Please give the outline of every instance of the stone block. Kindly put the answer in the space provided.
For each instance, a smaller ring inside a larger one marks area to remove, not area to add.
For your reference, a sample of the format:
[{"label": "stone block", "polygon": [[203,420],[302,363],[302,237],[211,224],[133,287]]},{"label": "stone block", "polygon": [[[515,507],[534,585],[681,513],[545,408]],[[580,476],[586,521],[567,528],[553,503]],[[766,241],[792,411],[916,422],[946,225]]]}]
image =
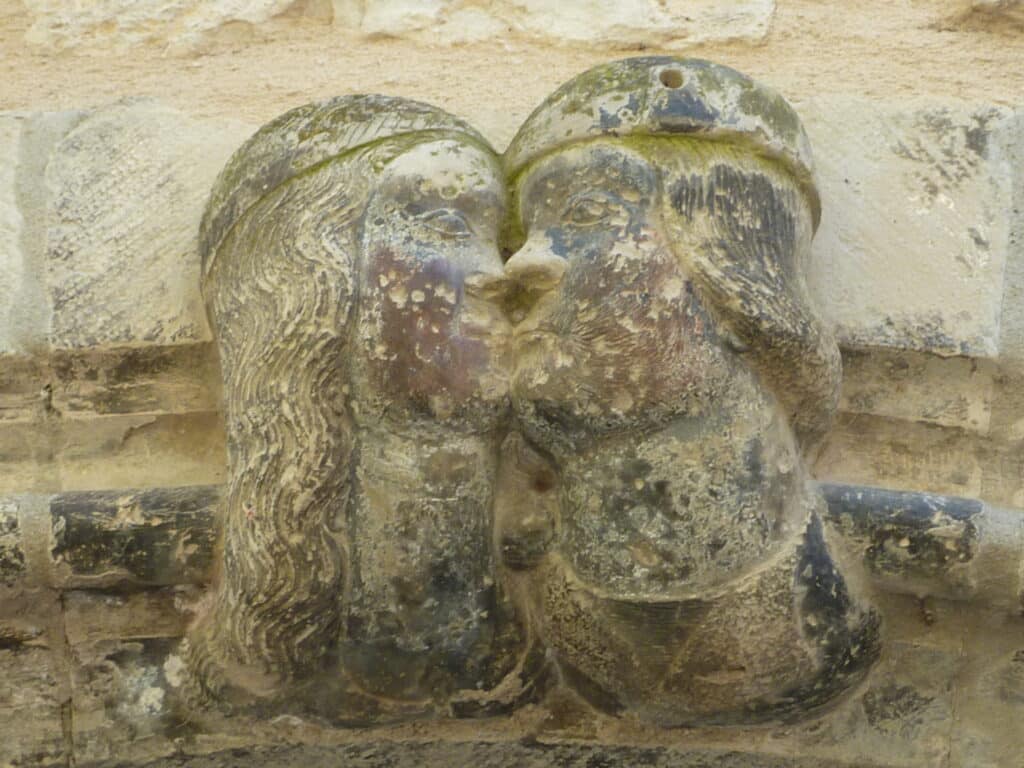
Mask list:
[{"label": "stone block", "polygon": [[93,53],[117,53],[141,45],[155,45],[173,52],[188,52],[201,48],[213,37],[226,35],[235,39],[249,37],[253,28],[296,5],[296,0],[124,0],[67,3],[60,0],[26,0],[25,5],[33,20],[26,37],[28,42],[52,50],[86,50]]},{"label": "stone block", "polygon": [[70,723],[70,711],[67,686],[49,648],[18,645],[8,647],[0,642],[0,733],[4,734],[0,742],[0,766],[68,766],[70,762],[67,728]]},{"label": "stone block", "polygon": [[95,111],[79,123],[56,147],[45,171],[50,200],[46,213],[45,281],[52,308],[51,344],[57,348],[78,348],[125,344],[176,344],[210,338],[199,293],[198,226],[212,182],[235,147],[244,139],[249,129],[236,123],[202,123],[152,101],[131,101]]},{"label": "stone block", "polygon": [[135,592],[113,593],[74,590],[63,593],[65,631],[68,644],[76,646],[107,640],[135,641],[156,638],[172,638],[182,636],[201,592],[201,588],[186,586],[169,588],[149,589]]},{"label": "stone block", "polygon": [[[175,345],[209,341],[209,333],[198,289],[197,229],[212,182],[235,147],[249,134],[249,127],[234,121],[197,121],[151,100],[132,100],[85,113],[72,112],[0,115],[0,147],[11,160],[0,171],[0,355],[43,355],[53,350],[86,349],[114,346]],[[32,393],[5,375],[3,382],[31,399]]]},{"label": "stone block", "polygon": [[880,417],[856,414],[840,414],[827,438],[823,449],[815,464],[814,472],[819,481],[850,483],[900,490],[908,490],[984,499],[994,504],[1008,504],[1008,499],[983,496],[985,448],[980,439],[967,435],[961,430],[891,420]]},{"label": "stone block", "polygon": [[843,377],[840,410],[846,413],[879,416],[891,419],[958,428],[984,435],[988,433],[992,415],[993,400],[997,392],[995,383],[998,373],[995,365],[988,361],[961,357],[943,358],[923,353],[876,349],[872,350],[847,350],[843,356]]},{"label": "stone block", "polygon": [[[82,117],[81,111],[30,113],[7,113],[0,115],[0,144],[5,161],[0,172],[0,305],[0,355],[38,355],[48,350],[51,307],[44,284],[45,222],[48,197],[43,179],[53,148]],[[5,370],[3,377],[5,386],[12,372]]]},{"label": "stone block", "polygon": [[762,39],[766,36],[775,6],[774,0],[745,0],[724,4],[710,0],[564,0],[555,4],[544,0],[496,0],[476,7],[454,0],[334,0],[334,24],[370,36],[412,37],[436,42],[461,43],[514,34],[530,40],[560,43],[583,43],[614,48],[640,45],[673,48],[704,42],[740,39],[749,41]]},{"label": "stone block", "polygon": [[20,345],[17,340],[20,335],[15,310],[18,304],[18,296],[25,278],[25,264],[22,252],[22,239],[23,218],[18,205],[16,180],[17,162],[21,137],[21,120],[12,116],[0,117],[0,155],[6,159],[0,165],[0,353],[16,351]]},{"label": "stone block", "polygon": [[58,494],[51,499],[53,534],[52,555],[59,585],[68,586],[102,587],[128,585],[165,585],[206,582],[212,569],[211,556],[216,530],[214,509],[220,499],[216,489],[169,488],[140,491],[78,493]]},{"label": "stone block", "polygon": [[181,724],[174,718],[164,669],[167,658],[178,642],[172,638],[152,638],[132,641],[102,640],[71,648],[73,705],[72,734],[76,761],[84,764],[116,758],[120,761],[142,762],[176,752],[173,730]]},{"label": "stone block", "polygon": [[192,609],[200,590],[184,587],[125,593],[71,591],[64,594],[66,636],[69,646],[73,700],[73,739],[76,759],[81,762],[111,759],[144,761],[176,751],[174,740],[181,733],[168,692],[167,676],[177,674],[173,661],[168,665],[168,659],[192,614]]},{"label": "stone block", "polygon": [[[169,345],[110,350],[59,350],[47,360],[46,381],[50,384],[49,407],[64,417],[86,419],[94,415],[142,413],[185,413],[203,411],[215,411],[219,408],[220,370],[212,343]],[[39,395],[37,386],[30,394]]]},{"label": "stone block", "polygon": [[824,214],[815,242],[809,284],[827,317],[835,323],[841,344],[848,347],[899,347],[944,355],[997,356],[1005,269],[1010,240],[1014,171],[1001,145],[1013,112],[999,107],[960,105],[897,105],[832,97],[805,104],[799,110],[814,148]]},{"label": "stone block", "polygon": [[48,419],[44,421],[18,421],[6,423],[0,433],[0,493],[168,486],[222,482],[225,474],[224,425],[219,413],[208,411],[185,413],[118,414],[78,419]]}]

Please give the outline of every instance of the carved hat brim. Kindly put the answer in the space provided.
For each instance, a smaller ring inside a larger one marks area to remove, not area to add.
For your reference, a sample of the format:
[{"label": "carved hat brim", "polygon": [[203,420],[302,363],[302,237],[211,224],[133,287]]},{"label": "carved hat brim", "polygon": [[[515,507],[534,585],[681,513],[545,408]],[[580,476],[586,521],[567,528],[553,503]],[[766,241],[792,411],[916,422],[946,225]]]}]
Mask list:
[{"label": "carved hat brim", "polygon": [[217,249],[236,222],[257,202],[288,181],[320,164],[385,140],[421,133],[457,135],[494,153],[486,139],[467,122],[431,105],[405,98],[376,95],[351,95],[308,104],[289,111],[263,126],[234,153],[213,186],[200,229],[200,248],[204,275],[208,273]]},{"label": "carved hat brim", "polygon": [[600,137],[647,136],[684,136],[739,144],[785,165],[803,190],[810,204],[815,230],[820,220],[820,200],[814,180],[811,146],[796,112],[781,95],[731,68],[697,59],[654,56],[624,59],[595,67],[563,84],[526,119],[503,156],[507,174],[513,179],[538,158],[567,145]]}]

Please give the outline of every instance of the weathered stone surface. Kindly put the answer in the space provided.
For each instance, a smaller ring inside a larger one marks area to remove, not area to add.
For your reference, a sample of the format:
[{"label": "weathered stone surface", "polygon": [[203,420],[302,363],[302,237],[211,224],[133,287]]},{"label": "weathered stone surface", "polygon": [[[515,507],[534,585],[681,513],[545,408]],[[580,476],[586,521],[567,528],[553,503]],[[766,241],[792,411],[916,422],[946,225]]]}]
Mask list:
[{"label": "weathered stone surface", "polygon": [[[990,509],[970,501],[907,496],[877,489],[840,489],[832,498],[832,517],[840,522],[824,538],[810,525],[805,531],[800,551],[802,558],[796,565],[789,559],[773,572],[800,573],[795,592],[757,584],[759,601],[767,594],[789,603],[822,588],[842,593],[842,584],[836,579],[841,567],[847,587],[871,596],[883,617],[880,664],[855,686],[798,722],[777,723],[767,729],[646,730],[633,718],[601,717],[579,701],[577,707],[558,707],[579,691],[600,709],[612,699],[582,680],[578,668],[565,664],[564,679],[568,687],[521,710],[514,719],[491,720],[485,726],[465,723],[414,724],[385,732],[387,738],[404,739],[436,727],[443,744],[424,749],[422,743],[384,744],[379,750],[373,734],[336,730],[316,720],[318,714],[330,709],[330,703],[311,713],[309,722],[286,716],[267,725],[280,728],[270,739],[294,742],[292,734],[301,732],[315,743],[275,750],[271,756],[263,749],[220,754],[209,759],[230,762],[340,759],[358,763],[383,757],[388,762],[415,760],[421,765],[458,757],[482,764],[533,760],[538,748],[546,750],[539,760],[601,764],[602,761],[645,761],[666,764],[771,765],[776,758],[786,765],[799,764],[790,755],[799,755],[806,765],[836,765],[845,759],[853,765],[949,765],[1005,766],[1020,753],[1015,738],[1024,703],[1022,649],[1018,647],[1023,625],[1019,613],[1021,519],[1009,512],[989,516]],[[233,742],[247,748],[271,731],[260,731],[262,712],[252,722],[241,716],[221,734],[215,726],[197,735],[190,726],[170,721],[169,700],[187,674],[174,646],[188,616],[194,594],[147,588],[149,584],[169,584],[183,572],[193,582],[200,568],[201,551],[214,552],[212,535],[185,542],[173,530],[177,510],[184,509],[188,527],[213,520],[213,501],[218,488],[169,493],[161,502],[162,490],[146,494],[63,495],[56,507],[62,532],[74,532],[70,540],[56,542],[63,574],[51,583],[61,586],[110,586],[141,591],[120,594],[50,591],[51,598],[59,598],[65,627],[54,635],[60,642],[41,639],[39,626],[18,613],[25,603],[5,602],[7,592],[0,594],[0,649],[34,653],[46,642],[71,670],[73,693],[63,693],[62,728],[65,754],[60,759],[89,763],[138,762],[181,750],[175,758],[181,763],[192,749],[206,750]],[[526,613],[532,621],[584,595],[579,611],[564,624],[609,617],[634,633],[625,644],[671,649],[679,640],[679,625],[714,603],[724,589],[713,595],[664,591],[664,584],[647,578],[647,573],[628,573],[625,594],[612,594],[624,581],[619,561],[579,554],[586,546],[600,553],[626,554],[650,570],[651,552],[660,556],[671,547],[693,546],[704,528],[696,526],[698,536],[673,537],[676,517],[692,520],[705,500],[690,493],[682,504],[682,496],[659,495],[654,462],[645,442],[636,456],[580,479],[590,464],[614,452],[587,408],[568,416],[556,407],[568,399],[556,389],[553,397],[530,397],[521,380],[513,390],[513,418],[527,422],[539,449],[514,466],[513,477],[497,481],[496,489],[512,501],[512,516],[523,515],[508,528],[502,527],[492,552],[504,556],[504,568],[521,575],[544,569],[544,578],[557,568],[576,569],[565,590],[574,594],[560,605],[561,594],[544,596],[545,603]],[[192,464],[165,468],[168,444],[177,441],[176,451],[199,453],[197,435],[212,435],[221,428],[216,415],[217,388],[203,389],[214,365],[208,342],[177,340],[159,335],[144,349],[117,345],[135,345],[136,328],[128,329],[124,340],[94,350],[88,337],[81,346],[32,357],[19,357],[0,368],[0,416],[11,427],[0,436],[0,455],[6,468],[21,462],[25,467],[52,462],[54,488],[68,483],[99,486],[112,480],[125,485],[131,478],[155,479],[201,474],[204,457],[196,455]],[[864,470],[863,475],[890,479],[892,485],[920,486],[922,483],[985,497],[992,491],[991,477],[1002,475],[1020,482],[1024,466],[1019,449],[1024,429],[1019,410],[1003,396],[1014,383],[1002,363],[963,357],[940,358],[923,346],[922,351],[878,350],[877,341],[858,342],[847,353],[849,381],[841,405],[838,439],[827,447],[823,465]],[[452,570],[447,563],[435,562],[427,573],[414,569],[419,553],[443,550],[423,532],[436,526],[394,525],[409,511],[396,504],[344,531],[359,547],[338,547],[354,577],[333,594],[348,596],[351,583],[366,591],[347,616],[383,627],[376,638],[405,637],[408,623],[396,630],[392,617],[417,619],[437,610],[432,597],[422,601],[424,591],[412,576],[421,575],[423,583],[440,575],[450,581]],[[414,489],[399,501],[420,500],[426,487],[438,505],[429,508],[431,514],[453,496],[448,485],[436,480],[456,464],[459,472],[475,466],[461,462],[471,451],[453,457],[451,438],[437,451],[425,439],[403,452],[391,443],[362,440],[360,466],[349,481],[353,492],[329,497],[323,505],[329,536],[341,533],[330,514],[346,513],[394,480]],[[634,151],[659,168],[667,165],[666,156],[654,150],[653,141],[610,137],[622,143],[615,147],[634,164],[602,162],[616,156],[605,143],[601,163],[582,160],[583,155],[558,146],[551,154],[544,152],[538,165],[573,164],[626,169],[625,179],[643,179]],[[505,297],[507,312],[526,312],[529,302],[564,275],[533,252],[510,262],[522,293]],[[416,389],[428,369],[417,354],[403,359],[381,380],[424,396],[430,417],[424,418],[416,400],[409,408],[420,420],[440,419],[445,428],[451,415],[435,390]],[[25,546],[24,516],[11,512],[15,508],[0,501],[0,583],[5,562],[15,563],[7,583],[14,584],[26,574],[16,555],[5,559],[5,552],[25,553],[26,567],[39,563],[39,546],[31,552]],[[328,401],[319,414],[349,413],[364,431],[370,421],[376,429],[384,422],[390,429],[406,401],[393,397],[382,406],[362,393],[346,390],[344,406]],[[689,178],[672,187],[675,214],[702,212],[709,186],[700,181],[702,161],[742,163],[735,153],[687,155]],[[60,747],[53,741],[52,719],[40,716],[38,727],[19,734],[13,748],[23,763],[45,762],[46,750]],[[679,657],[683,664],[693,663],[693,678],[735,688],[750,668],[746,664],[720,666],[689,651]],[[296,509],[313,498],[314,506],[325,499],[296,482],[301,494],[275,496],[275,505],[257,508],[240,495],[244,524],[255,526],[262,510],[271,509],[274,514]],[[289,420],[300,397],[272,387],[260,392],[268,409],[248,426],[257,434],[282,412]],[[762,363],[770,346],[755,344],[749,326],[740,326],[741,333],[716,337],[745,364]],[[33,232],[44,233],[50,222],[25,216],[18,224],[20,242],[32,252],[19,263],[30,264],[36,258],[34,243],[43,246],[39,254],[48,256],[48,240]],[[311,243],[338,245],[339,223],[333,216],[349,215],[345,206],[332,207],[320,239],[283,238],[281,253]],[[588,377],[591,358],[569,367],[566,377],[581,385],[589,404],[600,403],[604,380]],[[460,233],[459,215],[468,220],[472,230],[478,223],[469,208],[447,202],[445,216],[432,222],[431,232]],[[729,464],[716,457],[692,464],[698,472],[725,467],[706,486],[718,497],[732,492]],[[774,310],[779,287],[747,296],[718,310],[734,310],[737,303],[748,315],[764,319],[751,310]],[[746,632],[766,648],[775,648],[763,635],[750,632],[749,622],[722,621],[722,642],[706,644],[717,653]],[[318,443],[293,437],[282,442],[295,450],[270,451],[258,457],[273,462],[286,458],[280,485],[267,484],[276,489],[290,486],[287,459]],[[563,499],[572,484],[600,490],[588,498],[599,513],[612,509],[603,521],[587,505],[578,520],[566,513],[578,498]],[[362,297],[405,286],[404,278],[374,273],[359,285]],[[601,245],[599,237],[577,232],[572,239],[551,238],[551,246],[572,254]],[[714,422],[720,429],[698,431],[700,449],[737,435],[740,422]],[[566,231],[576,216],[560,213],[555,226],[545,226],[531,214],[522,222],[527,241],[531,232]],[[554,738],[580,738],[605,742],[586,746],[538,745],[537,733],[555,734]],[[1006,308],[996,309],[996,334],[1001,339],[987,355],[1004,354],[1008,328]],[[625,288],[607,301],[595,304],[612,317],[621,310],[623,295],[632,296],[628,279],[614,284]],[[366,343],[361,348],[374,350],[369,366],[404,347],[387,336],[379,347]],[[649,242],[644,228],[636,242],[622,237],[615,246],[614,259],[631,263],[624,249]],[[727,210],[738,199],[733,186],[716,178],[714,189]],[[793,398],[794,387],[776,385],[780,402],[789,396],[799,407],[790,406],[794,416],[810,411],[800,397]],[[318,453],[329,458],[319,466],[329,483],[340,474],[333,450]],[[372,755],[353,747],[327,747],[318,742],[338,739],[374,744]],[[669,367],[659,366],[639,382],[631,382],[629,397],[639,396],[651,380]],[[419,306],[420,314],[431,305],[427,297],[438,292],[426,284],[416,288],[423,298],[402,297]],[[354,652],[345,660],[371,674],[382,666]],[[544,377],[560,371],[559,365],[538,365],[531,385],[543,389]],[[482,729],[499,744],[473,745],[469,754],[458,738],[477,738]],[[402,676],[410,667],[393,666],[399,672],[383,682],[385,695],[403,686]],[[672,422],[681,446],[692,436],[693,421]],[[410,455],[416,462],[427,458],[431,475],[423,479],[408,470]],[[619,190],[623,176],[607,179],[586,187],[591,191]],[[764,242],[738,226],[728,232],[734,243]],[[592,440],[599,445],[579,463],[583,470],[571,464],[579,455],[571,450]],[[820,691],[799,690],[793,697],[801,703],[821,704]],[[554,506],[563,524],[556,536],[547,520],[538,520]],[[665,509],[684,511],[657,528],[648,523]],[[22,211],[36,210],[24,202],[28,175],[16,174]],[[746,465],[743,471],[770,477],[779,455],[770,456],[768,469]],[[810,611],[802,631],[812,634],[821,624],[818,609]],[[525,187],[517,190],[520,210],[527,210],[535,193]],[[373,330],[387,325],[371,317],[369,332],[354,334],[361,342],[374,339]],[[944,354],[971,348],[940,339],[937,350]],[[582,209],[581,218],[589,226],[604,221],[593,209]],[[571,648],[564,655],[611,657],[595,650]],[[567,356],[585,348],[593,337],[580,333],[576,347],[567,347]],[[639,699],[667,684],[659,677],[644,686]],[[727,267],[712,278],[736,277],[732,264],[715,262],[714,267]],[[623,400],[613,404],[612,417],[619,418],[632,407]],[[257,368],[270,357],[266,349],[254,344]],[[386,207],[388,216],[380,216],[390,227],[403,211]],[[714,237],[695,242],[706,247],[694,251],[704,255],[713,250]],[[658,303],[647,292],[635,294],[645,308]],[[1019,500],[1020,485],[1007,484],[1005,497]],[[739,280],[726,283],[737,292],[751,276],[741,272]],[[709,390],[736,394],[735,380]],[[549,200],[573,188],[556,182]],[[719,236],[715,217],[698,221]],[[609,636],[599,628],[588,635],[598,644]],[[188,507],[188,498],[203,496],[202,510]],[[407,328],[397,338],[412,338],[424,327]],[[785,651],[803,642],[803,636],[777,646]],[[645,197],[631,189],[624,197],[634,204]],[[718,318],[698,315],[703,331]],[[885,337],[884,343],[905,346],[901,340],[910,336]],[[1009,545],[996,553],[986,546],[997,540]],[[465,525],[471,542],[487,538]],[[721,614],[730,619],[741,612],[732,604]],[[826,613],[830,634],[843,629]],[[390,578],[392,561],[400,562],[399,579]],[[286,317],[302,315],[284,300]],[[214,426],[201,432],[196,425],[205,418]],[[0,656],[0,679],[11,660]],[[330,582],[334,571],[312,569]],[[755,162],[743,169],[771,173]],[[328,683],[326,699],[342,690]],[[159,508],[161,512],[148,517],[143,507]],[[621,744],[651,744],[642,751]],[[560,639],[546,627],[544,640]],[[610,371],[632,370],[630,366],[607,366]],[[607,353],[608,345],[592,350],[596,356]],[[366,321],[365,305],[353,313]],[[510,510],[499,505],[503,527],[508,520],[503,516]],[[684,751],[694,743],[708,750]],[[590,546],[588,534],[605,550]],[[290,583],[299,592],[307,588],[299,582]],[[334,380],[330,376],[313,376],[314,381]],[[823,564],[822,553],[837,555]],[[1010,297],[1011,285],[1003,286],[1004,296]],[[846,534],[845,552],[837,543]],[[378,221],[369,218],[370,235]],[[48,277],[47,270],[26,272]],[[375,456],[366,445],[381,447]],[[24,475],[0,482],[21,482]],[[495,452],[483,455],[507,461]],[[53,553],[48,546],[41,553],[48,558]],[[258,471],[275,475],[259,463]],[[679,473],[665,478],[676,484]],[[339,631],[355,633],[343,623]],[[8,757],[0,747],[0,764]],[[379,240],[394,245],[400,238]],[[320,684],[321,676],[313,676],[312,685]],[[242,345],[253,341],[242,333]],[[267,292],[277,302],[282,294]],[[326,300],[319,307],[337,307]],[[417,236],[420,243],[434,236]],[[458,364],[450,366],[455,372],[464,368]],[[687,348],[696,355],[696,342]],[[771,387],[766,376],[760,386]],[[688,147],[691,137],[678,142]],[[994,149],[985,162],[998,156]]]},{"label": "weathered stone surface", "polygon": [[988,434],[992,415],[993,400],[997,394],[996,378],[999,374],[998,368],[989,361],[961,357],[943,358],[931,354],[881,349],[845,351],[843,357],[843,381],[840,411],[844,413],[870,415],[895,420],[957,428],[983,435]]},{"label": "weathered stone surface", "polygon": [[0,498],[0,584],[9,584],[21,579],[26,569],[26,562],[20,521],[18,504],[13,500]]},{"label": "weathered stone surface", "polygon": [[114,592],[71,590],[63,594],[64,629],[67,642],[73,647],[107,640],[135,641],[156,638],[174,638],[182,635],[193,612],[196,600],[201,596],[201,589],[187,585],[159,588],[130,592]]},{"label": "weathered stone surface", "polygon": [[174,486],[221,482],[225,474],[224,424],[218,412],[198,411],[186,413],[133,413],[63,419],[54,416],[33,420],[22,420],[6,423],[0,433],[0,465],[6,470],[0,473],[0,493],[53,492],[64,490],[101,490],[110,488]]},{"label": "weathered stone surface", "polygon": [[[44,585],[56,589],[136,589],[143,587],[201,585],[210,580],[218,515],[216,509],[221,492],[217,485],[155,489],[9,496],[0,498],[0,586]],[[103,611],[114,616],[117,603],[114,599]],[[113,637],[134,637],[126,631]]]},{"label": "weathered stone surface", "polygon": [[1015,34],[1024,30],[1024,2],[1020,0],[962,0],[957,3],[958,11],[940,27],[970,30],[984,30],[990,32]]},{"label": "weathered stone surface", "polygon": [[330,20],[341,30],[368,36],[410,36],[435,42],[456,43],[509,36],[509,32],[529,38],[560,43],[585,43],[622,47],[640,44],[674,47],[719,40],[760,40],[766,36],[775,6],[775,0],[742,0],[725,7],[711,0],[630,0],[624,3],[607,0],[570,0],[556,4],[535,0],[498,0],[484,4],[468,4],[451,0],[269,0],[159,0],[91,2],[72,5],[52,0],[29,0],[25,3],[34,20],[26,38],[29,43],[51,50],[80,50],[96,53],[117,54],[142,45],[155,45],[175,54],[200,51],[215,43],[247,40],[282,14]]},{"label": "weathered stone surface", "polygon": [[70,754],[67,732],[70,725],[69,689],[50,649],[44,647],[8,646],[0,641],[0,765],[18,768],[32,766],[68,766]]},{"label": "weathered stone surface", "polygon": [[60,0],[26,0],[25,5],[33,17],[33,24],[26,36],[28,42],[53,50],[82,49],[96,52],[121,53],[135,46],[151,44],[166,48],[173,52],[197,50],[215,34],[232,39],[244,39],[251,34],[251,28],[264,22],[298,4],[296,0],[134,0],[95,1],[69,4]]},{"label": "weathered stone surface", "polygon": [[872,577],[875,586],[889,592],[940,597],[945,599],[970,600],[1002,608],[1013,614],[1018,611],[1022,594],[1021,565],[1024,560],[1024,516],[987,506],[976,500],[856,486],[826,484],[821,486],[828,504],[828,519],[841,535],[842,546],[854,557],[860,559]]},{"label": "weathered stone surface", "polygon": [[146,638],[134,640],[100,640],[73,646],[70,650],[73,700],[71,736],[78,765],[107,760],[142,762],[174,753],[173,727],[180,724],[172,718],[165,669],[167,658],[176,641],[172,638]]},{"label": "weathered stone surface", "polygon": [[[236,749],[211,754],[159,760],[146,764],[145,768],[174,768],[186,764],[195,768],[330,768],[338,766],[349,768],[448,768],[453,765],[486,768],[598,768],[602,766],[641,766],[652,768],[852,768],[853,764],[826,758],[779,757],[763,753],[732,750],[652,748],[608,745],[550,744],[527,740],[523,742],[473,742],[373,741],[357,745],[317,746],[307,745]],[[872,764],[857,762],[857,766],[872,768]]]},{"label": "weathered stone surface", "polygon": [[91,349],[112,345],[169,345],[208,340],[209,335],[198,292],[197,229],[209,186],[227,156],[250,130],[235,121],[199,122],[152,101],[131,101],[93,111],[4,116],[0,124],[0,140],[11,162],[4,164],[0,180],[0,256],[3,265],[0,292],[0,354],[45,356],[50,349]]},{"label": "weathered stone surface", "polygon": [[970,623],[964,634],[965,646],[973,649],[967,656],[964,673],[959,679],[964,683],[957,704],[958,718],[952,735],[949,764],[985,768],[1000,768],[1013,765],[1020,757],[1020,723],[1024,713],[1024,644],[1021,639],[1024,628],[1024,618],[1019,615],[1011,617],[990,617],[986,623]]},{"label": "weathered stone surface", "polygon": [[996,107],[879,104],[827,97],[807,104],[801,110],[814,148],[825,215],[815,241],[809,284],[827,316],[836,323],[840,343],[852,347],[897,347],[950,355],[997,356],[1013,197],[1013,169],[999,146],[1012,112]]},{"label": "weathered stone surface", "polygon": [[21,134],[21,122],[18,118],[0,116],[0,156],[5,160],[0,165],[0,353],[15,351],[20,346],[16,340],[22,334],[16,326],[17,320],[12,316],[18,303],[17,295],[23,288],[26,266],[21,243],[23,220],[18,202],[16,180]]},{"label": "weathered stone surface", "polygon": [[954,693],[948,682],[958,675],[961,658],[955,647],[932,647],[901,642],[890,648],[876,675],[859,697],[858,730],[873,744],[869,751],[872,756],[879,756],[884,765],[896,760],[911,761],[921,765],[939,765],[949,750],[950,720],[955,716]]},{"label": "weathered stone surface", "polygon": [[[873,416],[854,414],[840,414],[815,465],[815,474],[819,480],[860,484],[903,490],[913,490],[982,499],[984,469],[983,462],[986,457],[991,458],[991,450],[985,451],[981,441],[958,429],[944,429],[935,425],[911,423]],[[996,503],[1008,504],[1008,500],[988,499]]]},{"label": "weathered stone surface", "polygon": [[168,676],[176,681],[174,665],[166,662],[191,615],[199,591],[188,587],[124,593],[69,591],[63,597],[65,634],[67,638],[72,691],[72,738],[78,763],[107,759],[142,761],[177,751],[173,739],[181,734],[181,722],[172,716],[168,693]]},{"label": "weathered stone surface", "polygon": [[45,351],[48,342],[51,308],[44,283],[46,189],[42,181],[53,147],[80,119],[82,113],[71,111],[26,114],[8,113],[0,114],[0,145],[5,161],[0,172],[0,313],[0,355],[34,355]]},{"label": "weathered stone surface", "polygon": [[[643,56],[597,67],[562,85],[525,123],[501,160],[465,122],[427,105],[383,96],[344,97],[297,108],[258,130],[219,176],[202,223],[203,289],[221,355],[230,450],[223,561],[214,601],[198,622],[185,653],[200,700],[303,711],[291,693],[317,699],[333,717],[397,716],[418,710],[480,715],[521,705],[541,689],[543,658],[556,658],[564,682],[599,711],[630,714],[663,727],[798,719],[858,683],[877,656],[878,620],[833,561],[819,515],[823,502],[804,474],[802,451],[820,439],[838,399],[839,349],[807,297],[802,274],[819,211],[800,120],[782,97],[732,69],[698,60]],[[505,553],[537,550],[535,556],[496,563],[495,538]],[[351,687],[317,691],[317,671]],[[537,511],[520,502],[545,493]],[[514,224],[505,224],[510,191]]]},{"label": "weathered stone surface", "polygon": [[766,36],[775,5],[774,0],[744,0],[723,5],[712,0],[626,0],[564,0],[554,3],[537,0],[498,0],[482,4],[470,5],[452,0],[421,2],[414,0],[334,0],[335,24],[375,36],[407,36],[452,43],[507,36],[509,32],[530,38],[561,43],[585,43],[624,47],[639,44],[672,48],[713,40],[757,40]]},{"label": "weathered stone surface", "polygon": [[50,501],[53,529],[52,553],[57,583],[62,586],[107,587],[129,585],[166,585],[204,582],[211,570],[212,543],[216,533],[213,509],[220,495],[210,489],[185,489],[156,489],[133,492],[107,492],[62,494],[54,496]]},{"label": "weathered stone surface", "polygon": [[61,350],[40,361],[45,370],[42,374],[49,385],[49,407],[65,417],[86,418],[93,415],[144,413],[178,414],[216,411],[220,405],[219,369],[213,345],[200,343],[109,349]]},{"label": "weathered stone surface", "polygon": [[46,182],[51,198],[46,214],[46,283],[53,309],[51,336],[53,347],[79,348],[118,344],[171,344],[207,339],[208,333],[198,289],[197,227],[210,184],[227,157],[249,130],[233,123],[204,124],[151,101],[133,101],[98,110],[81,121],[57,146],[46,168]]},{"label": "weathered stone surface", "polygon": [[59,350],[47,355],[9,357],[0,368],[0,422],[23,422],[50,417],[75,419],[84,424],[90,417],[120,414],[135,414],[215,412],[220,408],[219,370],[214,347],[209,343],[103,349]]},{"label": "weathered stone surface", "polygon": [[995,505],[1020,509],[1024,502],[1024,458],[1016,441],[1002,441],[961,429],[853,413],[840,413],[815,464],[815,474],[821,480],[977,498]]}]

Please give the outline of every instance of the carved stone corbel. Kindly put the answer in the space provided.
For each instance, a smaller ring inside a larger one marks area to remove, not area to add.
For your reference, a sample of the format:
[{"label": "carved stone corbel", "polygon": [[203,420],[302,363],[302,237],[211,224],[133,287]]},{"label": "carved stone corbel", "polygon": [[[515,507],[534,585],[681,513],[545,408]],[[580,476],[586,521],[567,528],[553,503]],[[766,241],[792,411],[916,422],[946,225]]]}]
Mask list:
[{"label": "carved stone corbel", "polygon": [[878,620],[835,564],[823,501],[804,464],[835,410],[840,374],[838,350],[809,299],[802,272],[819,214],[808,144],[795,113],[781,97],[728,68],[694,60],[641,57],[599,67],[563,85],[527,120],[502,160],[467,124],[429,106],[387,97],[350,97],[293,110],[262,129],[238,151],[216,184],[203,226],[203,289],[221,357],[230,441],[222,562],[213,600],[190,636],[187,652],[200,698],[305,708],[335,717],[374,718],[424,712],[479,714],[513,706],[536,692],[552,658],[563,682],[598,708],[664,725],[744,723],[799,716],[823,706],[862,677],[878,653]]}]

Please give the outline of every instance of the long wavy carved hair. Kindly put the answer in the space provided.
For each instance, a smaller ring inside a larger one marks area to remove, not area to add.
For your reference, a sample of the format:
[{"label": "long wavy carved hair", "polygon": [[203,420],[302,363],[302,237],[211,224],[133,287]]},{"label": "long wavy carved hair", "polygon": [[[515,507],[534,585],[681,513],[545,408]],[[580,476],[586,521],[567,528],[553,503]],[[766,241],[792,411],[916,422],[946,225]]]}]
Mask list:
[{"label": "long wavy carved hair", "polygon": [[[338,640],[346,591],[348,543],[344,534],[353,447],[351,421],[343,398],[352,314],[357,312],[362,217],[377,175],[392,160],[415,145],[461,129],[462,122],[418,103],[379,97],[352,97],[327,104],[337,113],[353,103],[372,119],[356,125],[342,124],[332,137],[345,150],[303,167],[293,161],[290,178],[276,179],[282,169],[265,161],[267,141],[249,140],[255,177],[238,178],[247,161],[244,145],[217,183],[204,225],[204,295],[219,349],[227,424],[228,480],[223,510],[223,551],[213,599],[190,633],[186,654],[201,699],[266,696],[324,666]],[[222,189],[232,184],[255,201],[243,211]],[[316,141],[307,110],[304,140]],[[279,119],[264,129],[288,136]],[[231,215],[218,220],[216,202]],[[365,141],[350,150],[344,144]]]}]

